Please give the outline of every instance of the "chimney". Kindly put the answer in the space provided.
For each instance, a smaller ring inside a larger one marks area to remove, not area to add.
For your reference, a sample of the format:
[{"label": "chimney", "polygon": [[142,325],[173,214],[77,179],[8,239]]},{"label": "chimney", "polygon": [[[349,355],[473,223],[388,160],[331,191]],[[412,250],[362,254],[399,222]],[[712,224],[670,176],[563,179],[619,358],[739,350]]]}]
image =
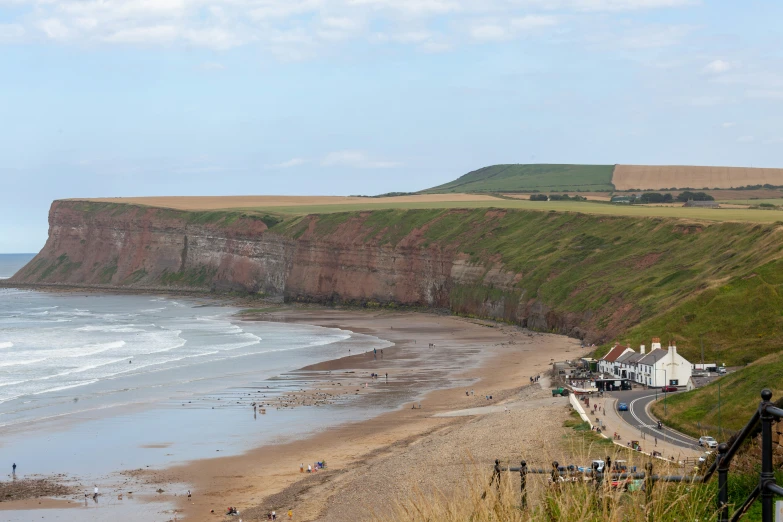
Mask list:
[{"label": "chimney", "polygon": [[660,338],[656,337],[652,338],[651,350],[660,349],[661,349],[661,347]]},{"label": "chimney", "polygon": [[643,356],[645,353],[645,345],[641,344],[643,345],[640,345],[640,352]]}]

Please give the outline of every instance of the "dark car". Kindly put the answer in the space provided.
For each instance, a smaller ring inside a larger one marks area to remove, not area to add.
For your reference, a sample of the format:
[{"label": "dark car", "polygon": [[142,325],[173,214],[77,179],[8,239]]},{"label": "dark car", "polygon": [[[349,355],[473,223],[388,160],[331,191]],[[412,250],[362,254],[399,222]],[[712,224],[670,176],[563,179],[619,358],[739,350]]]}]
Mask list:
[{"label": "dark car", "polygon": [[672,386],[666,386],[662,388],[663,393],[664,392],[676,392],[680,390],[676,387]]}]

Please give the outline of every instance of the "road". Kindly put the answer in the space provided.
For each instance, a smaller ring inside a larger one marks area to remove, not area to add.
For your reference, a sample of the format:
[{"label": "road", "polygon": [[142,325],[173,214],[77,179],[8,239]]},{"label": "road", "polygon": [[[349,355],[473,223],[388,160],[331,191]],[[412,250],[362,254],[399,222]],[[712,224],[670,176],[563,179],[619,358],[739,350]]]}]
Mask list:
[{"label": "road", "polygon": [[[617,411],[621,418],[628,424],[645,434],[648,441],[654,437],[677,446],[690,449],[699,449],[697,440],[664,426],[661,430],[657,429],[657,422],[647,413],[646,406],[656,399],[656,390],[633,390],[614,392],[607,394],[616,399],[618,403],[627,403],[629,411]],[[662,392],[658,392],[659,397]]]}]

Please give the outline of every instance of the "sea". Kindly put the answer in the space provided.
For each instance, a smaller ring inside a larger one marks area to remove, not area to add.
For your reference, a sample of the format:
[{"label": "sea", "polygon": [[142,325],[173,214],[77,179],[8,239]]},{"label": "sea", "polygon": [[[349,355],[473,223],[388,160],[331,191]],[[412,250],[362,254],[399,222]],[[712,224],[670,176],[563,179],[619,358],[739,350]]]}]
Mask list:
[{"label": "sea", "polygon": [[[272,402],[273,397],[303,388],[313,376],[296,373],[302,367],[362,352],[393,345],[381,339],[340,329],[262,321],[243,321],[236,315],[239,309],[214,300],[160,295],[124,295],[78,291],[54,292],[0,287],[0,462],[16,462],[25,473],[40,474],[65,473],[98,481],[100,476],[122,468],[161,467],[197,459],[236,454],[260,444],[305,436],[313,430],[367,418],[378,413],[363,407],[304,408],[283,413],[272,409],[260,419],[252,414],[251,400]],[[8,278],[32,256],[0,255],[0,277]]]}]

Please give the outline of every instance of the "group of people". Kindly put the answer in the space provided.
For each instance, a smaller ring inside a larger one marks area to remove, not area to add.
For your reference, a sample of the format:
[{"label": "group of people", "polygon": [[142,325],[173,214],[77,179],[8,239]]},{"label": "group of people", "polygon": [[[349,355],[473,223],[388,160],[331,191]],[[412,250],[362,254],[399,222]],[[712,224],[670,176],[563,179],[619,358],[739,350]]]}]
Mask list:
[{"label": "group of people", "polygon": [[531,383],[538,382],[540,378],[540,375],[536,375],[538,376],[532,376],[529,378]]},{"label": "group of people", "polygon": [[[325,469],[326,465],[326,461],[319,461],[312,465],[308,464],[307,469],[307,473],[311,473],[316,472],[320,470]],[[304,473],[305,470],[303,462],[300,466],[300,473]]]}]

